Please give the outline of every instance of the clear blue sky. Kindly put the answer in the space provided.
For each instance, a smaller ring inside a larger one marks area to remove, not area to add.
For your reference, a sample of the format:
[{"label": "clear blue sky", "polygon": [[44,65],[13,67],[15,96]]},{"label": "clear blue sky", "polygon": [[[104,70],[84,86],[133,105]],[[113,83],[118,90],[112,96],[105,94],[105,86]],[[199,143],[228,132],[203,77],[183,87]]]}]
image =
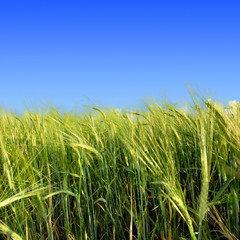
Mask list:
[{"label": "clear blue sky", "polygon": [[88,103],[88,98],[97,103],[115,107],[137,106],[145,99],[149,97],[160,98],[162,93],[166,94],[173,102],[188,98],[188,89],[184,83],[188,83],[201,92],[205,89],[220,99],[231,100],[239,100],[240,82],[240,1],[217,1],[193,0],[189,1],[181,0],[176,1],[128,0],[99,0],[93,1],[55,0],[13,1],[9,0],[0,2],[0,80],[1,84],[0,105],[5,107],[22,111],[25,105],[50,102],[56,105],[68,109]]}]

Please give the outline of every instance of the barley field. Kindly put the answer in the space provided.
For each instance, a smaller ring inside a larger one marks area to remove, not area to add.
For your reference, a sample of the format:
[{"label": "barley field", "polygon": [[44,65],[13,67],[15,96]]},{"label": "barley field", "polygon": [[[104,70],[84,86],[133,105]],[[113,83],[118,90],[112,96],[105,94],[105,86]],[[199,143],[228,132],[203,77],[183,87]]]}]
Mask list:
[{"label": "barley field", "polygon": [[25,240],[92,239],[102,240],[109,239],[130,240],[141,239],[145,240],[158,239],[168,240],[185,239],[200,240],[221,239],[239,240],[240,158],[240,104],[232,102],[227,107],[201,97],[193,96],[191,103],[184,109],[175,105],[153,102],[147,105],[144,111],[122,111],[115,109],[104,109],[94,108],[85,113],[60,113],[55,108],[50,108],[43,113],[27,111],[20,116],[3,110],[0,113],[0,235],[1,239]]}]

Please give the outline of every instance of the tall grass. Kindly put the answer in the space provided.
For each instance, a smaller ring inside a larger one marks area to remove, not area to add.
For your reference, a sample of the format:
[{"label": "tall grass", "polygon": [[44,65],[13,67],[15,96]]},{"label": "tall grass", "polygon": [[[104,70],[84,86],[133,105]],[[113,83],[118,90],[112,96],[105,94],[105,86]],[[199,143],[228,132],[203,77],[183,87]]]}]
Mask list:
[{"label": "tall grass", "polygon": [[54,107],[43,114],[33,112],[25,112],[21,117],[1,110],[0,119],[0,180],[0,230],[2,239],[131,239],[196,239],[239,239],[240,127],[240,105],[234,103],[227,109],[221,105],[201,98],[197,101],[195,97],[186,111],[175,105],[153,103],[148,105],[146,111],[124,112],[115,109],[109,110],[101,110],[97,108],[86,114],[60,114]]}]

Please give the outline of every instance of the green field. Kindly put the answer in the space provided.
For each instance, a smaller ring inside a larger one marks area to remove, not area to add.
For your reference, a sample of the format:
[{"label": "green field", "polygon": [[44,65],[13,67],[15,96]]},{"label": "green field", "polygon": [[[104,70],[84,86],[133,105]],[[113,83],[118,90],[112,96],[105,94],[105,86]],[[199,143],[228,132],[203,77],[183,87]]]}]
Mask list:
[{"label": "green field", "polygon": [[67,113],[60,114],[54,107],[44,113],[26,112],[20,116],[4,111],[0,112],[0,179],[0,239],[31,239],[35,240],[76,239],[117,239],[121,240],[128,239],[164,239],[168,240],[183,239],[239,239],[240,159],[240,104],[234,102],[228,108],[209,100],[193,97],[193,101],[186,110],[175,105],[151,103],[147,105],[145,111],[123,111],[113,109],[107,110],[95,108],[85,114]]}]

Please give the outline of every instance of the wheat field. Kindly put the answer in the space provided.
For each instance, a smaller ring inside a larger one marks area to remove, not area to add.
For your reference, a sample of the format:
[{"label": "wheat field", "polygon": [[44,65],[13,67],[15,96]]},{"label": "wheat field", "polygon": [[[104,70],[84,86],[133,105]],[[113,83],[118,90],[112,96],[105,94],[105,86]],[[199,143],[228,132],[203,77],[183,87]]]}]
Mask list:
[{"label": "wheat field", "polygon": [[240,159],[240,104],[232,101],[228,107],[195,95],[192,102],[184,109],[175,105],[153,102],[147,105],[144,111],[122,111],[115,109],[103,109],[95,108],[85,113],[59,113],[55,108],[50,108],[43,113],[26,111],[21,116],[2,110],[0,114],[0,233],[1,239],[26,240],[85,239],[131,239],[161,239],[165,240],[186,239],[198,240],[203,239],[239,239]]}]

